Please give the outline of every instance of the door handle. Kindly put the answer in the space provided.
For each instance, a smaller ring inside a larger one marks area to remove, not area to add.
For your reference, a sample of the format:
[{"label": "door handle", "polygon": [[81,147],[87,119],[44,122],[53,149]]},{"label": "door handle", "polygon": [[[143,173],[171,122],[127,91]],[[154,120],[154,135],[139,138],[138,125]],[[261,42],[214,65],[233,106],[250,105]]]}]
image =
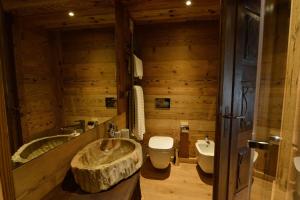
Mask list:
[{"label": "door handle", "polygon": [[223,118],[230,119],[245,119],[246,117],[242,115],[238,116],[230,115],[229,114],[225,114],[224,116],[223,114]]},{"label": "door handle", "polygon": [[283,139],[279,136],[270,136],[269,139],[269,141],[262,141],[252,140],[248,140],[248,144],[249,148],[256,149],[260,149],[265,150],[269,149],[270,145],[273,145],[280,142]]},{"label": "door handle", "polygon": [[275,136],[270,136],[269,138],[270,142],[277,143],[279,143],[282,139],[282,137],[274,135]]},{"label": "door handle", "polygon": [[270,143],[268,142],[260,141],[252,140],[248,140],[248,144],[249,148],[254,149],[258,149],[265,150],[269,149],[269,147]]}]

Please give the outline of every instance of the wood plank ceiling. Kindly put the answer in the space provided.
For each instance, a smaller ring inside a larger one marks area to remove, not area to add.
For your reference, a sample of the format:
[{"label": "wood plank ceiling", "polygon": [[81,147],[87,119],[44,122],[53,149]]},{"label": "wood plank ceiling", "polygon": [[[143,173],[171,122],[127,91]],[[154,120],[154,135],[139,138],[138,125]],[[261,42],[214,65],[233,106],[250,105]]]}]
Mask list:
[{"label": "wood plank ceiling", "polygon": [[[30,23],[37,26],[48,29],[80,27],[85,26],[113,26],[115,19],[114,12],[114,8],[112,0],[25,0],[2,0],[4,10],[11,13],[24,23]],[[69,10],[75,12],[75,17],[69,17],[68,14]]]},{"label": "wood plank ceiling", "polygon": [[181,21],[202,20],[215,20],[219,19],[220,11],[220,0],[192,0],[192,5],[186,7],[185,0],[123,0],[124,4],[128,5],[129,10],[132,18],[138,23],[143,24],[148,23],[171,22]]},{"label": "wood plank ceiling", "polygon": [[[2,0],[4,10],[11,13],[15,16],[33,24],[48,29],[89,26],[111,26],[115,23],[114,8],[114,0],[33,0]],[[172,22],[197,20],[216,20],[219,18],[220,10],[220,4],[219,0],[192,0],[192,6],[185,6],[185,0],[120,0],[127,6],[131,16],[136,23],[141,24],[168,22]],[[74,11],[76,15],[72,18],[68,17],[67,12]]]}]

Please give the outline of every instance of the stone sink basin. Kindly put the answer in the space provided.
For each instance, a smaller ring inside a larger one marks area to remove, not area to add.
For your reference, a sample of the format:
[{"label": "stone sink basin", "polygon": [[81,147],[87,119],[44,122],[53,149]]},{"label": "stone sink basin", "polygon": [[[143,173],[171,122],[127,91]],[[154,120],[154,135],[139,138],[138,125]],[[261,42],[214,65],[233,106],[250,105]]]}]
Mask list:
[{"label": "stone sink basin", "polygon": [[23,164],[30,161],[35,158],[53,149],[58,146],[67,142],[73,138],[75,137],[71,135],[58,135],[46,137],[39,138],[32,141],[23,145],[17,150],[12,157],[12,160],[15,166],[16,165]]},{"label": "stone sink basin", "polygon": [[133,140],[129,139],[112,138],[110,139],[101,139],[96,141],[89,144],[76,154],[72,160],[71,163],[72,172],[74,176],[76,183],[80,186],[83,191],[91,193],[96,193],[108,189],[122,180],[127,178],[136,172],[142,165],[143,159],[142,154],[142,150],[141,145]]}]

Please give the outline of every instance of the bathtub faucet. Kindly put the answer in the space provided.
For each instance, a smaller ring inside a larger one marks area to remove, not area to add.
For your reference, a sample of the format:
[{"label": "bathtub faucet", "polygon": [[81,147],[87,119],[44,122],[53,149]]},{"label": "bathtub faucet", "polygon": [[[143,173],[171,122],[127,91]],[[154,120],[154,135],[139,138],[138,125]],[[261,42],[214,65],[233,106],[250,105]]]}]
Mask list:
[{"label": "bathtub faucet", "polygon": [[210,143],[208,135],[206,135],[205,140],[205,141],[207,144],[208,146]]},{"label": "bathtub faucet", "polygon": [[69,130],[82,130],[83,134],[85,131],[85,120],[77,120],[79,121],[74,121],[78,124],[70,125],[66,126],[61,128],[62,131]]}]

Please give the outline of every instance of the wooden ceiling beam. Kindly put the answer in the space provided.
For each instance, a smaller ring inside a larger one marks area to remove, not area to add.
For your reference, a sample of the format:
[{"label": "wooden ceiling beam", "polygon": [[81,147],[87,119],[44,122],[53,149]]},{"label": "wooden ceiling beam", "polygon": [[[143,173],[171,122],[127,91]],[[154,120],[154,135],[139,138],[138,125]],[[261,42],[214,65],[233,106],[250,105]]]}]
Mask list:
[{"label": "wooden ceiling beam", "polygon": [[2,0],[3,7],[5,11],[10,11],[20,9],[26,9],[31,8],[52,6],[56,4],[67,3],[69,3],[73,1],[71,0],[29,0],[25,1],[15,0]]},{"label": "wooden ceiling beam", "polygon": [[30,26],[34,26],[39,28],[48,29],[65,29],[85,27],[90,27],[92,26],[99,27],[114,26],[115,21],[114,7],[102,9],[84,10],[77,10],[74,17],[69,17],[66,12],[59,12],[49,15],[37,15],[29,16],[15,17],[18,21],[24,24],[29,24],[27,23],[31,21]]},{"label": "wooden ceiling beam", "polygon": [[[36,24],[41,27],[51,28],[75,27],[78,25],[82,26],[85,22],[88,26],[93,25],[104,25],[113,24],[115,20],[114,16],[114,2],[118,1],[122,3],[127,7],[132,18],[137,24],[145,24],[171,22],[209,20],[218,20],[220,15],[220,4],[219,0],[192,0],[192,6],[186,6],[184,0],[2,0],[4,7],[7,12],[11,12],[13,15],[24,19],[24,23],[29,23]],[[69,18],[66,13],[71,10],[77,14],[74,18]]]},{"label": "wooden ceiling beam", "polygon": [[94,9],[99,8],[97,9],[113,7],[113,1],[115,0],[25,0],[2,0],[3,7],[6,12],[11,12],[19,16],[33,15],[46,14],[50,14],[52,13],[73,10],[85,10]]},{"label": "wooden ceiling beam", "polygon": [[149,23],[172,22],[182,21],[201,20],[218,20],[220,15],[220,4],[219,0],[192,1],[192,6],[186,6],[184,0],[154,0],[150,1],[146,0],[123,0],[124,4],[128,6],[131,16],[136,23],[140,24]]},{"label": "wooden ceiling beam", "polygon": [[185,4],[185,0],[151,0],[153,1],[145,0],[123,0],[123,3],[129,7],[130,11],[152,10],[162,9],[173,8],[184,8],[188,9],[193,8],[203,8],[216,7],[220,8],[220,1],[218,0],[192,0],[192,5],[190,6],[186,6]]}]

